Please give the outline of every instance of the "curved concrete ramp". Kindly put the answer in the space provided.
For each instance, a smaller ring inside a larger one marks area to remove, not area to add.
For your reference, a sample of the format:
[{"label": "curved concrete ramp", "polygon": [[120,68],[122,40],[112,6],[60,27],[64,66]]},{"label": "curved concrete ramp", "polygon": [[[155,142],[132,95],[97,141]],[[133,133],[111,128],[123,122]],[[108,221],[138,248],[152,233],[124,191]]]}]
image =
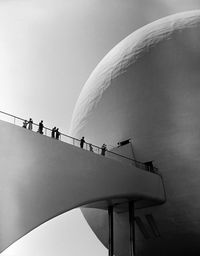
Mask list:
[{"label": "curved concrete ramp", "polygon": [[119,203],[125,200],[148,199],[161,204],[164,200],[164,195],[162,181],[160,176],[152,173],[146,172],[135,167],[126,165],[114,160],[106,158],[68,144],[50,138],[14,125],[6,122],[0,121],[0,216],[0,251],[2,251],[18,239],[43,223],[56,216],[77,207],[94,203],[98,201],[99,203],[95,203],[95,208],[99,208],[106,207],[110,204]]}]

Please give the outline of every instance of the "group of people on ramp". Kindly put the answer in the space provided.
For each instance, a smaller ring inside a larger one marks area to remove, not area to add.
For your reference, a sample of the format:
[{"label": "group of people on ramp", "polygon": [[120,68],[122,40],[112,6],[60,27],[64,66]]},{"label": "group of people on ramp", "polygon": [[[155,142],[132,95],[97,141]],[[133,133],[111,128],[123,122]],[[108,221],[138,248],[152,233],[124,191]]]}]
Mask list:
[{"label": "group of people on ramp", "polygon": [[[33,123],[34,125],[32,118],[30,118],[29,121],[25,120],[24,119],[23,125],[22,127],[29,130],[33,130]],[[60,131],[59,133],[59,128],[53,127],[51,131],[51,137],[56,139],[59,140],[61,135]],[[42,134],[44,133],[43,131],[45,127],[44,128],[43,120],[41,120],[38,125],[38,133]],[[107,152],[107,148],[106,144],[103,144],[101,148],[101,155],[105,156],[106,150]],[[80,148],[84,149],[84,145],[86,142],[84,137],[82,137],[80,141]],[[94,152],[93,147],[93,146],[90,142],[89,144],[89,151]]]},{"label": "group of people on ramp", "polygon": [[[29,130],[33,130],[33,123],[34,125],[32,118],[30,118],[29,121],[25,120],[24,119],[23,125],[22,127]],[[53,138],[57,138],[55,139],[59,140],[61,133],[59,132],[59,128],[53,127],[51,131],[51,137]],[[43,132],[44,128],[43,120],[41,120],[38,125],[38,130],[37,132],[41,134],[45,133]]]},{"label": "group of people on ramp", "polygon": [[[105,154],[107,150],[106,144],[103,144],[101,148],[101,155],[105,156]],[[84,147],[85,142],[86,144],[85,139],[83,136],[80,141],[80,148],[84,148]],[[90,142],[89,144],[89,149],[92,153],[93,151],[93,146]]]}]

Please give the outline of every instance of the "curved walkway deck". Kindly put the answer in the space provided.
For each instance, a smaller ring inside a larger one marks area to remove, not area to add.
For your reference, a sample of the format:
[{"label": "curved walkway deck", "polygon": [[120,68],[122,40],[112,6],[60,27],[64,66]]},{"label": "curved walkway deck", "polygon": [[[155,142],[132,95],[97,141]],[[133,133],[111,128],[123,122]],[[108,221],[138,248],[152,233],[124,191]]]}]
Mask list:
[{"label": "curved walkway deck", "polygon": [[0,197],[0,252],[2,251],[15,241],[43,223],[58,215],[77,207],[94,203],[96,208],[108,207],[110,205],[119,203],[125,200],[135,200],[139,199],[152,200],[157,203],[163,203],[165,198],[162,181],[160,176],[150,172],[146,172],[139,169],[134,166],[127,165],[115,160],[110,159],[79,148],[69,144],[61,142],[3,121],[0,121],[0,186],[1,190]]}]

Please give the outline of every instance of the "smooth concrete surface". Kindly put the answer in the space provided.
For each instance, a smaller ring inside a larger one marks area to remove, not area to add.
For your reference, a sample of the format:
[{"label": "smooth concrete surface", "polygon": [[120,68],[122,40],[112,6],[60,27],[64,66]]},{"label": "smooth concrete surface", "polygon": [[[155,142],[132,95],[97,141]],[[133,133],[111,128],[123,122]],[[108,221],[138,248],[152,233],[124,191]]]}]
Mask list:
[{"label": "smooth concrete surface", "polygon": [[[81,94],[74,113],[71,129],[74,136],[84,135],[87,140],[99,144],[117,145],[117,142],[131,138],[137,160],[144,161],[155,160],[156,165],[162,173],[166,190],[167,198],[166,204],[139,210],[136,210],[137,224],[136,237],[136,255],[141,256],[152,255],[156,256],[199,255],[200,251],[200,157],[200,72],[200,11],[191,11],[170,16],[152,23],[138,30],[129,36],[112,49],[99,64],[88,80]],[[107,221],[106,213],[102,210],[83,209],[84,216],[100,240],[106,245]],[[116,256],[128,256],[124,250],[127,246],[127,236],[123,234],[117,242]],[[118,221],[116,235],[126,233],[126,221],[122,221],[124,213],[118,214],[116,212]],[[160,235],[156,238],[147,220],[151,220],[149,214],[153,216]],[[145,237],[138,227],[137,223],[146,229],[150,235]]]},{"label": "smooth concrete surface", "polygon": [[109,159],[104,157],[74,146],[25,129],[6,122],[0,121],[0,206],[0,251],[2,251],[15,241],[38,226],[56,216],[72,209],[87,204],[99,201],[94,207],[102,207],[101,201],[104,200],[104,208],[113,203],[111,199],[114,199],[115,205],[118,201],[124,200],[149,199],[161,204],[164,200],[164,196],[162,182],[160,176],[144,171],[128,165],[122,164],[118,161]]}]

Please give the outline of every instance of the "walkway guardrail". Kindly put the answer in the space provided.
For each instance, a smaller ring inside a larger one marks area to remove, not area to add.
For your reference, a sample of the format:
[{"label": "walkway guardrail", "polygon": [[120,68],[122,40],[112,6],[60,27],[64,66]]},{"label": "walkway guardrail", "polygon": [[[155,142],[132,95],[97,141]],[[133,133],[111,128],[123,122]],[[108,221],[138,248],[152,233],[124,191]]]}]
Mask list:
[{"label": "walkway guardrail", "polygon": [[[159,174],[158,169],[157,167],[147,165],[147,164],[140,162],[136,160],[117,153],[107,150],[106,151],[106,156],[110,158],[118,160],[122,160],[127,163],[135,166],[140,169],[158,174]],[[1,111],[0,112],[1,120],[12,123],[18,126],[22,127],[23,123],[26,119],[21,118],[11,114]],[[60,136],[59,140],[61,140],[61,141],[75,146],[80,147],[80,142],[81,140],[70,136],[60,132]],[[91,143],[86,142],[85,141],[83,150],[84,149],[100,155],[102,151],[101,147],[95,145]],[[44,131],[43,135],[50,137],[51,137],[52,129],[49,128],[44,126]],[[38,132],[39,128],[39,124],[33,122],[33,127],[32,131],[37,132]],[[92,149],[91,151],[91,147],[92,145]]]}]

